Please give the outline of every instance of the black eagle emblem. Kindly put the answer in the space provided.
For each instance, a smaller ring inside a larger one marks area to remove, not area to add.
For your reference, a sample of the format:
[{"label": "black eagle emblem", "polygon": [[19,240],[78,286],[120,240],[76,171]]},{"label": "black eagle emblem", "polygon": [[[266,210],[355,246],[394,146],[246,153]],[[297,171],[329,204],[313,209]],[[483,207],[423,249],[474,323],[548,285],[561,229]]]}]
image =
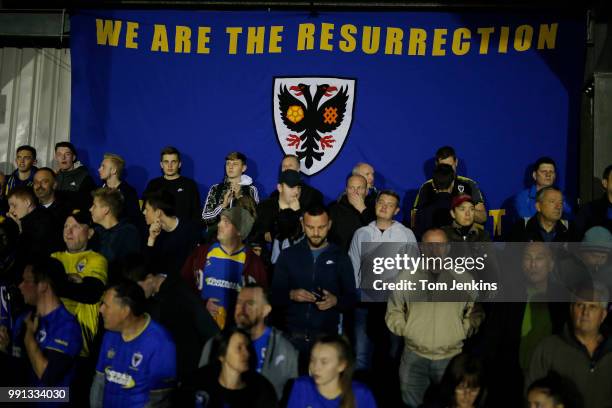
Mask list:
[{"label": "black eagle emblem", "polygon": [[[310,86],[301,83],[296,86],[291,86],[288,90],[286,85],[280,86],[279,99],[279,108],[283,122],[291,131],[302,134],[291,134],[286,138],[290,146],[296,146],[296,154],[300,160],[305,159],[306,168],[311,168],[314,160],[320,161],[325,148],[331,148],[335,141],[332,135],[324,135],[338,128],[344,119],[348,97],[348,87],[337,88],[328,84],[317,85],[314,97],[310,94]],[[322,96],[331,97],[319,106]],[[303,96],[306,101],[306,105],[295,96]]]}]

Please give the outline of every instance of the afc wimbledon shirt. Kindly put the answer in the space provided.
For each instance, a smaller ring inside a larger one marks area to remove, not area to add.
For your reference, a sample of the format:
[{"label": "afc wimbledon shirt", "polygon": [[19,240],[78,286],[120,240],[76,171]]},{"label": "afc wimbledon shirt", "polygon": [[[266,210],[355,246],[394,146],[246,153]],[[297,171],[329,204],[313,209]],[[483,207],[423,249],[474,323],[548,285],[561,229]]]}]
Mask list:
[{"label": "afc wimbledon shirt", "polygon": [[130,341],[125,341],[120,332],[107,331],[104,336],[96,369],[100,373],[104,375],[105,379],[103,403],[104,407],[127,407],[132,408],[145,406],[149,400],[149,394],[153,391],[174,388],[176,379],[176,353],[175,346],[168,332],[147,315],[147,322],[143,331]]},{"label": "afc wimbledon shirt", "polygon": [[[79,253],[59,252],[55,252],[51,256],[61,261],[67,274],[77,274],[82,278],[89,277],[96,278],[106,285],[107,281],[107,261],[103,256],[91,250],[87,250]],[[90,351],[90,347],[98,330],[99,316],[99,302],[92,304],[81,303],[68,298],[61,298],[67,310],[76,317],[81,327],[83,338],[83,348],[81,352],[81,356],[85,357],[89,356]]]},{"label": "afc wimbledon shirt", "polygon": [[[82,347],[82,339],[80,327],[75,317],[67,311],[63,304],[47,315],[39,318],[38,328],[35,334],[36,341],[44,356],[48,358],[48,353],[52,351],[65,354],[72,358],[76,359]],[[27,312],[18,318],[15,325],[15,337],[13,341],[13,356],[19,358],[28,358],[26,349],[23,342],[26,328],[24,319],[27,317]],[[41,380],[37,378],[33,371],[31,373],[33,380],[31,385],[38,386],[48,386],[65,387],[69,386],[74,377],[74,364],[72,367],[59,383],[51,384],[44,384]]]},{"label": "afc wimbledon shirt", "polygon": [[226,319],[228,313],[233,313],[238,292],[243,285],[243,271],[246,258],[246,252],[244,246],[239,250],[232,254],[226,253],[222,248],[219,243],[215,243],[210,248],[207,255],[206,263],[197,274],[197,285],[202,299],[216,298],[220,300],[216,303],[221,307],[219,313],[214,317],[220,328],[224,328]]}]

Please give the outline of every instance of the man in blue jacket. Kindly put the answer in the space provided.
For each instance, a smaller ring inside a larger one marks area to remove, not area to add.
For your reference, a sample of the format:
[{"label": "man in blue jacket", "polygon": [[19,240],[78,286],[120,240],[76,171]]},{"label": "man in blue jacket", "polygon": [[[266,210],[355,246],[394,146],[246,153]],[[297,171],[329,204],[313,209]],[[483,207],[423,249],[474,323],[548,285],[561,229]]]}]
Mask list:
[{"label": "man in blue jacket", "polygon": [[[541,157],[534,163],[533,168],[532,176],[534,183],[531,187],[520,192],[513,198],[513,210],[516,211],[516,217],[521,219],[526,220],[532,217],[536,214],[536,198],[537,194],[541,189],[555,185],[556,177],[556,164],[554,160],[548,157]],[[571,216],[572,209],[568,202],[564,201],[563,206],[564,218]]]},{"label": "man in blue jacket", "polygon": [[272,304],[284,310],[286,328],[290,339],[300,354],[300,370],[305,368],[310,349],[316,337],[322,334],[337,333],[340,322],[340,314],[354,307],[357,299],[353,269],[350,259],[343,249],[327,241],[327,236],[332,224],[327,210],[320,205],[306,210],[302,221],[306,239],[282,252],[278,259],[272,284]]}]

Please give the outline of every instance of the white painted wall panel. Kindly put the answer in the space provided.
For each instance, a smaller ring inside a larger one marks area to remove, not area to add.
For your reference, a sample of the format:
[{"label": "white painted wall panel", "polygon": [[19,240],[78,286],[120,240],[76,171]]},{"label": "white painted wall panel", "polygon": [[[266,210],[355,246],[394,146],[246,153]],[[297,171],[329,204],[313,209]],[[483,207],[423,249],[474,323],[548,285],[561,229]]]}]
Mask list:
[{"label": "white painted wall panel", "polygon": [[0,48],[0,171],[8,173],[14,170],[15,148],[28,143],[37,149],[39,166],[52,166],[53,146],[58,141],[69,140],[70,122],[70,51],[66,49],[36,49]]}]

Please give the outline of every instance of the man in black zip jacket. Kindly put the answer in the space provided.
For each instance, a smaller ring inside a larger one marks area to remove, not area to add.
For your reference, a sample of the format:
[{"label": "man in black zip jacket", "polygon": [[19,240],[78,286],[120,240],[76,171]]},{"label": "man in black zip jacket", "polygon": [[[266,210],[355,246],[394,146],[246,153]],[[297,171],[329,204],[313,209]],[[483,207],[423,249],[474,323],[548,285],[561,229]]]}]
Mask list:
[{"label": "man in black zip jacket", "polygon": [[307,239],[284,250],[279,256],[272,284],[272,304],[284,312],[287,335],[300,354],[300,371],[305,372],[308,355],[313,343],[317,336],[328,333],[337,333],[340,320],[340,313],[348,311],[356,304],[357,298],[353,268],[349,257],[343,249],[327,241],[327,237],[331,224],[327,210],[323,207],[314,207],[304,212],[303,226]]}]

